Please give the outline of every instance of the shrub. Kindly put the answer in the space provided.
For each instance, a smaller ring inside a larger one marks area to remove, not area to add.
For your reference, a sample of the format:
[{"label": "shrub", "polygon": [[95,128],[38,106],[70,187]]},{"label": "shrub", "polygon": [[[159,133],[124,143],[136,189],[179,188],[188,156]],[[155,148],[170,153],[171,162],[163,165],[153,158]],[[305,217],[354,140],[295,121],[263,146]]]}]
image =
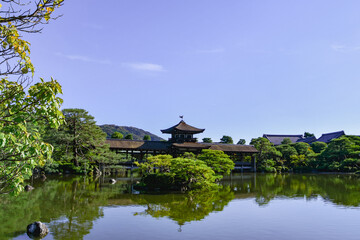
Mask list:
[{"label": "shrub", "polygon": [[203,161],[204,162],[215,171],[215,173],[225,174],[229,174],[234,168],[235,164],[234,163],[227,154],[226,154],[222,151],[218,150],[204,149],[206,150],[202,150],[202,152],[198,157],[198,159]]}]

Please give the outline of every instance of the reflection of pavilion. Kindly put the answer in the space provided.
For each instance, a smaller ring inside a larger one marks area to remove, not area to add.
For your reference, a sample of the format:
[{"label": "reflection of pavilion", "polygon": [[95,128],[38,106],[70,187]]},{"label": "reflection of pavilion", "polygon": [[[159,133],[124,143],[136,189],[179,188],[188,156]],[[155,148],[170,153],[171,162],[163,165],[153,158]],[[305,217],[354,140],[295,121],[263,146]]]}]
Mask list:
[{"label": "reflection of pavilion", "polygon": [[174,126],[160,131],[163,133],[172,134],[168,141],[146,141],[136,140],[114,139],[109,139],[105,142],[110,145],[110,149],[118,153],[125,153],[142,160],[145,154],[150,154],[154,155],[159,154],[169,154],[176,157],[186,152],[191,152],[198,155],[204,149],[221,150],[230,156],[236,163],[236,168],[255,170],[255,160],[254,156],[258,151],[253,146],[247,145],[224,144],[216,143],[198,143],[196,138],[194,138],[194,134],[202,133],[205,129],[201,129],[188,125],[182,120]]}]

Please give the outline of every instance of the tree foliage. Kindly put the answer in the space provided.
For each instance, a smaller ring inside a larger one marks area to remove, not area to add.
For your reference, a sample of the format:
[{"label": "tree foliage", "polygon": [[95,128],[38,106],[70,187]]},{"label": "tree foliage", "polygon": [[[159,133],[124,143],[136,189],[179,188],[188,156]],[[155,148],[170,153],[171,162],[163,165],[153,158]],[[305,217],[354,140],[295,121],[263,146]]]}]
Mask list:
[{"label": "tree foliage", "polygon": [[280,153],[267,138],[259,137],[260,138],[252,139],[250,143],[250,144],[254,146],[259,152],[256,157],[257,167],[258,170],[263,171],[272,172],[276,171],[275,167],[275,163],[282,157],[281,151]]},{"label": "tree foliage", "polygon": [[246,144],[246,140],[245,139],[241,139],[236,143],[240,145],[245,145]]},{"label": "tree foliage", "polygon": [[89,115],[87,111],[83,109],[63,109],[63,113],[65,117],[65,123],[57,130],[48,129],[44,139],[55,146],[54,156],[54,160],[61,165],[67,166],[71,169],[77,172],[88,172],[91,168],[93,164],[95,164],[116,159],[116,154],[109,151],[109,146],[105,144],[106,134],[97,126],[93,116]]},{"label": "tree foliage", "polygon": [[282,142],[280,143],[283,144],[290,144],[293,142],[289,139],[291,138],[284,138]]},{"label": "tree foliage", "polygon": [[201,140],[205,143],[212,143],[212,139],[210,138],[204,138]]},{"label": "tree foliage", "polygon": [[53,80],[46,82],[42,80],[31,86],[30,80],[34,73],[35,69],[30,58],[30,43],[23,39],[23,34],[41,32],[41,24],[47,23],[52,17],[53,11],[62,4],[63,0],[52,0],[30,1],[26,3],[20,1],[10,0],[1,2],[0,9],[0,147],[0,193],[9,192],[15,193],[22,190],[21,183],[32,174],[32,171],[35,166],[44,164],[46,160],[50,159],[52,147],[42,141],[38,128],[40,122],[48,124],[51,127],[58,127],[62,120],[62,115],[59,109],[62,101],[57,95],[61,93],[61,88],[57,81]]},{"label": "tree foliage", "polygon": [[344,136],[333,140],[328,144],[321,142],[315,142],[310,145],[306,143],[301,142],[293,144],[282,144],[275,147],[267,140],[262,138],[253,139],[251,143],[255,146],[259,152],[257,159],[257,166],[260,171],[286,171],[290,170],[297,171],[312,171],[316,170],[321,171],[332,171],[355,172],[360,170],[360,137],[356,136]]},{"label": "tree foliage", "polygon": [[198,159],[203,161],[215,171],[215,173],[222,174],[229,174],[234,168],[234,163],[227,154],[226,154],[222,151],[218,150],[204,149],[201,154],[197,157]]},{"label": "tree foliage", "polygon": [[327,144],[323,142],[313,142],[312,144],[311,142],[311,147],[314,152],[317,153],[321,153],[327,146]]},{"label": "tree foliage", "polygon": [[25,3],[21,1],[13,0],[6,1],[2,1],[0,8],[0,49],[1,67],[0,76],[17,76],[22,79],[21,82],[23,83],[29,78],[26,74],[30,73],[33,74],[35,70],[30,58],[30,43],[22,38],[22,34],[31,33],[36,33],[41,31],[42,25],[48,23],[51,18],[53,13],[56,8],[62,5],[63,0],[49,0],[29,1]]},{"label": "tree foliage", "polygon": [[131,134],[127,134],[124,138],[124,139],[133,140],[133,135]]},{"label": "tree foliage", "polygon": [[146,161],[142,163],[135,162],[144,174],[141,182],[140,187],[144,187],[149,190],[159,189],[162,190],[181,190],[208,189],[217,187],[216,181],[217,181],[223,177],[219,174],[227,174],[234,168],[234,164],[227,155],[221,151],[213,150],[204,150],[203,153],[196,158],[194,154],[189,153],[185,153],[182,157],[174,158],[170,155],[160,155],[148,157]]},{"label": "tree foliage", "polygon": [[175,183],[180,183],[186,189],[199,189],[212,188],[216,187],[215,183],[221,176],[216,175],[210,166],[208,166],[205,162],[194,159],[186,158],[175,158],[171,163],[170,172],[174,174]]},{"label": "tree foliage", "polygon": [[114,139],[122,139],[123,138],[123,134],[119,132],[113,132],[115,133],[111,134],[111,138]]},{"label": "tree foliage", "polygon": [[144,135],[143,140],[146,141],[151,141],[151,136],[149,135]]},{"label": "tree foliage", "polygon": [[22,190],[21,184],[23,180],[32,175],[32,170],[35,166],[44,164],[46,160],[50,159],[52,150],[52,146],[42,141],[40,134],[34,127],[38,126],[40,122],[46,122],[51,127],[57,127],[61,124],[62,118],[62,114],[59,108],[62,101],[57,95],[61,93],[61,88],[57,81],[53,80],[49,82],[42,81],[30,87],[27,93],[21,84],[2,79],[0,86],[0,161],[0,192],[18,191]]},{"label": "tree foliage", "polygon": [[233,144],[233,140],[232,137],[224,135],[220,140],[220,143],[229,144]]},{"label": "tree foliage", "polygon": [[304,138],[314,137],[316,136],[312,133],[306,132],[304,134]]}]

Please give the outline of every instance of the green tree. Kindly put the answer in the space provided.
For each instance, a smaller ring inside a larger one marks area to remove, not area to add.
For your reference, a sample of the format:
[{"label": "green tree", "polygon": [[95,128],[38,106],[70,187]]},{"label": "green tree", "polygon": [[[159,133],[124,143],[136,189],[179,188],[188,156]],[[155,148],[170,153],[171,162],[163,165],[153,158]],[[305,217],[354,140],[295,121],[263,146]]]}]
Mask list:
[{"label": "green tree", "polygon": [[282,153],[282,155],[283,159],[288,160],[289,160],[291,155],[296,155],[298,154],[295,148],[292,146],[288,144],[281,144],[283,145],[276,146],[276,149]]},{"label": "green tree", "polygon": [[232,137],[224,135],[220,140],[220,143],[229,144],[233,144],[233,140]]},{"label": "green tree", "polygon": [[[142,163],[134,162],[140,168],[144,175],[143,176],[139,187],[144,187],[151,190],[157,189],[166,190],[180,190],[207,189],[217,187],[215,182],[221,178],[222,176],[214,174],[216,170],[219,173],[227,173],[234,167],[234,163],[221,151],[210,150],[209,152],[205,152],[206,156],[201,156],[200,159],[211,158],[206,160],[206,162],[195,158],[194,154],[185,153],[183,157],[174,158],[170,155],[159,155],[148,158],[145,162]],[[218,163],[214,162],[216,160],[220,161]]]},{"label": "green tree", "polygon": [[183,188],[191,190],[194,189],[200,189],[213,188],[217,186],[215,183],[220,177],[215,175],[215,173],[205,162],[198,160],[187,158],[174,158],[171,163],[170,172],[174,174],[174,178],[175,182],[179,185],[181,184]]},{"label": "green tree", "polygon": [[276,171],[275,167],[274,167],[277,161],[281,159],[282,155],[273,145],[268,139],[261,137],[254,139],[251,140],[250,144],[254,146],[259,152],[256,157],[257,169],[261,171],[273,172]]},{"label": "green tree", "polygon": [[64,124],[56,131],[49,129],[43,138],[55,146],[54,157],[55,160],[62,165],[67,165],[74,170],[78,172],[88,172],[92,168],[91,164],[99,163],[116,159],[116,154],[111,152],[108,145],[105,144],[106,134],[97,126],[93,116],[89,115],[87,111],[83,109],[63,109],[63,113],[65,117],[66,124]]},{"label": "green tree", "polygon": [[40,32],[42,24],[46,23],[50,20],[54,10],[61,5],[62,0],[34,1],[28,1],[26,4],[20,1],[12,1],[2,1],[0,15],[0,127],[0,193],[16,193],[22,190],[22,182],[27,178],[31,176],[33,168],[39,165],[43,165],[46,160],[50,159],[52,148],[50,145],[43,142],[37,128],[40,122],[45,122],[51,127],[58,127],[62,120],[62,115],[59,109],[62,101],[57,95],[61,93],[61,88],[57,81],[53,80],[46,82],[41,79],[41,81],[31,86],[30,80],[33,76],[35,69],[30,58],[30,43],[22,38],[24,34]]},{"label": "green tree", "polygon": [[296,150],[298,154],[308,156],[310,154],[314,154],[314,153],[309,144],[302,142],[298,142],[293,145]]},{"label": "green tree", "polygon": [[161,155],[151,156],[146,159],[146,161],[140,164],[137,162],[134,163],[138,166],[139,166],[142,172],[142,173],[147,174],[155,173],[155,169],[158,169],[161,173],[170,171],[170,168],[171,162],[173,158],[171,155],[165,154],[167,155]]},{"label": "green tree", "polygon": [[288,170],[289,167],[291,162],[291,158],[293,155],[295,156],[299,155],[298,154],[295,148],[289,144],[284,144],[276,146],[276,148],[282,155],[282,156],[281,160],[277,161],[277,170],[281,172],[281,171],[285,171]]},{"label": "green tree", "polygon": [[332,160],[341,161],[349,157],[349,155],[353,146],[353,144],[348,138],[344,137],[339,137],[341,138],[334,139],[330,142],[325,150],[321,153],[322,157]]},{"label": "green tree", "polygon": [[201,140],[205,143],[212,143],[212,139],[210,138],[204,138]]},{"label": "green tree", "polygon": [[210,166],[215,172],[216,173],[225,174],[229,174],[234,168],[234,163],[227,154],[226,154],[222,151],[218,150],[204,149],[202,152],[197,158],[202,161],[206,163],[206,165]]},{"label": "green tree", "polygon": [[304,138],[314,137],[316,136],[312,133],[306,132],[304,134]]},{"label": "green tree", "polygon": [[323,142],[313,142],[312,144],[311,142],[311,146],[312,150],[316,153],[319,153],[324,150],[327,146],[327,144]]},{"label": "green tree", "polygon": [[241,139],[236,143],[240,145],[245,145],[246,144],[246,140],[245,139]]},{"label": "green tree", "polygon": [[151,136],[149,135],[144,135],[143,140],[146,141],[151,141]]},{"label": "green tree", "polygon": [[114,139],[122,139],[123,138],[123,134],[119,132],[115,132],[111,134],[111,138]]},{"label": "green tree", "polygon": [[283,144],[292,144],[292,140],[291,142],[290,138],[284,138],[282,142],[280,143]]},{"label": "green tree", "polygon": [[124,139],[133,140],[133,135],[131,134],[127,134]]}]

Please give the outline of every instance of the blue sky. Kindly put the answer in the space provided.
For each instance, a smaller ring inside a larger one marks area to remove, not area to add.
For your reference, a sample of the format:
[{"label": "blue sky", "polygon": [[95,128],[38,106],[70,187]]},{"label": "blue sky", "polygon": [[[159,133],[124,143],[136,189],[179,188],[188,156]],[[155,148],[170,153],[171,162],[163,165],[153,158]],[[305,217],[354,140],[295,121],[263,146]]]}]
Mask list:
[{"label": "blue sky", "polygon": [[360,77],[360,1],[333,1],[329,0],[303,1],[274,0],[270,1],[251,0],[173,0],[123,0],[111,1],[78,0],[66,2],[58,12],[64,16],[44,27],[43,34],[25,36],[32,44],[32,60],[36,67],[36,77],[48,79],[52,76],[60,82],[63,87],[64,108],[83,108],[89,111],[99,124],[114,124],[138,127],[166,138],[160,131],[177,123],[181,114],[187,123],[206,130],[199,138],[210,137],[216,142],[224,135],[230,135],[236,142],[241,138],[249,139],[267,134],[301,134],[308,130],[320,138],[321,133],[343,130],[348,134],[360,134],[359,123]]}]

